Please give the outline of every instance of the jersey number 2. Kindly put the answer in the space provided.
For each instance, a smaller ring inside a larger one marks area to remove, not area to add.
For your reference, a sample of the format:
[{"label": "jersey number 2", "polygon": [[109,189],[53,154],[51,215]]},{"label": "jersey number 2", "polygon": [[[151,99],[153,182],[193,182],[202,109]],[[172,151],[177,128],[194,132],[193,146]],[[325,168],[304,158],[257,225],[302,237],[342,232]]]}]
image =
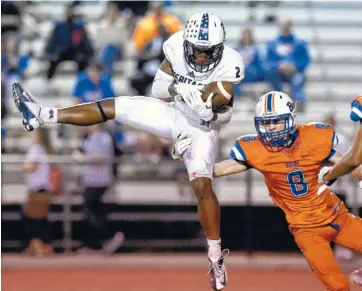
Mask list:
[{"label": "jersey number 2", "polygon": [[290,172],[287,175],[287,181],[289,184],[290,189],[293,195],[297,197],[302,196],[308,193],[309,188],[307,182],[306,184],[305,177],[303,171],[298,169]]},{"label": "jersey number 2", "polygon": [[236,78],[240,78],[240,67],[236,66],[235,68],[236,70]]}]

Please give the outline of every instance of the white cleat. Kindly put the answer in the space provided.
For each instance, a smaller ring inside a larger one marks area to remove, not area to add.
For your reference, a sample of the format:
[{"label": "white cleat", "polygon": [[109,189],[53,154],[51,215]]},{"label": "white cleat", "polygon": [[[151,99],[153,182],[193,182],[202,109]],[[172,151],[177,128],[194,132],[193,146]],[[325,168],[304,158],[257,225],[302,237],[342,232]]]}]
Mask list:
[{"label": "white cleat", "polygon": [[228,276],[227,278],[227,273],[224,261],[225,257],[229,254],[229,249],[224,249],[220,257],[216,258],[210,258],[209,256],[209,265],[210,269],[208,273],[209,274],[210,274],[211,285],[213,289],[213,290],[217,291],[222,290],[226,287]]},{"label": "white cleat", "polygon": [[362,268],[358,269],[360,270],[356,270],[350,274],[349,278],[351,283],[362,286]]},{"label": "white cleat", "polygon": [[[40,117],[40,113],[43,107],[37,102],[30,92],[23,89],[19,83],[14,83],[12,86],[12,93],[15,104],[22,116],[24,129],[27,131],[31,131],[43,125],[44,121]],[[55,113],[49,112],[50,116]]]}]

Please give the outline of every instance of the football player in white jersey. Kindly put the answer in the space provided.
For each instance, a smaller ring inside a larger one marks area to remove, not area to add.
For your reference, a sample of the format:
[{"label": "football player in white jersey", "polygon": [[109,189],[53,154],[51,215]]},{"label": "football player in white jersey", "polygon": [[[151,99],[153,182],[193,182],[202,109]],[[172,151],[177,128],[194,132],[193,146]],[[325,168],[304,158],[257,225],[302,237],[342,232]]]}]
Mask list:
[{"label": "football player in white jersey", "polygon": [[[244,66],[241,56],[235,51],[224,45],[225,39],[225,31],[223,23],[212,13],[197,13],[190,18],[183,31],[178,32],[173,35],[165,42],[163,47],[166,58],[161,65],[156,75],[152,88],[152,93],[156,98],[140,96],[121,96],[91,103],[82,104],[65,108],[51,108],[40,105],[29,92],[25,90],[18,84],[13,84],[13,95],[15,103],[23,117],[23,123],[26,130],[32,130],[46,123],[59,123],[86,126],[103,122],[113,118],[122,123],[126,123],[159,136],[175,140],[186,132],[192,139],[192,144],[184,154],[183,158],[188,172],[192,187],[198,201],[198,210],[200,221],[207,235],[209,248],[208,253],[210,268],[211,284],[214,290],[222,290],[227,282],[227,275],[224,263],[224,256],[221,250],[220,225],[220,209],[217,197],[213,191],[211,181],[215,160],[218,130],[223,125],[229,122],[232,114],[233,84],[238,83],[244,78]],[[220,110],[212,106],[212,99],[215,95],[219,95],[226,99],[229,103]],[[217,84],[217,89],[204,101],[202,89],[207,85],[212,83]],[[163,102],[162,98],[174,98],[174,102]]]}]

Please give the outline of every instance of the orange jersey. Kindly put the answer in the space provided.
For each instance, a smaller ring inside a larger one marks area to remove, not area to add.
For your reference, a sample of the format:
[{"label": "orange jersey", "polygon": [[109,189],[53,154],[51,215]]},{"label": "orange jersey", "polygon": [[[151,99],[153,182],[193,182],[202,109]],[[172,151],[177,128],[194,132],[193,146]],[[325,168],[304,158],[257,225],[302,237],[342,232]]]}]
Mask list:
[{"label": "orange jersey", "polygon": [[356,122],[357,121],[362,121],[362,95],[355,97],[351,104],[351,111],[350,116],[351,120]]},{"label": "orange jersey", "polygon": [[337,215],[347,210],[343,204],[334,193],[324,186],[319,185],[317,181],[317,176],[323,161],[330,158],[335,152],[332,148],[338,143],[338,139],[333,130],[329,125],[319,123],[309,124],[297,125],[298,136],[293,144],[290,148],[285,148],[279,152],[273,152],[264,147],[257,135],[249,135],[238,138],[231,151],[230,156],[236,160],[243,161],[263,174],[270,195],[275,204],[285,212],[287,220],[291,227],[313,227],[325,225],[334,220]]}]

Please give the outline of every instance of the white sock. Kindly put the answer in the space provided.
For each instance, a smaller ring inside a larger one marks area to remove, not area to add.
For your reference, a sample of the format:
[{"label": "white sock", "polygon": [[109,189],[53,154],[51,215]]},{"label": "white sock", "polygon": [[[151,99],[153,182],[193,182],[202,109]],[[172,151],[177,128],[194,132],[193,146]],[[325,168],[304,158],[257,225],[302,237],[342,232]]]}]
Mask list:
[{"label": "white sock", "polygon": [[217,240],[213,240],[207,239],[208,247],[209,247],[208,252],[208,256],[212,259],[214,258],[216,261],[221,255],[221,239]]},{"label": "white sock", "polygon": [[40,117],[44,122],[45,123],[57,123],[58,118],[57,113],[58,113],[56,108],[42,107],[42,108],[40,112]]}]

